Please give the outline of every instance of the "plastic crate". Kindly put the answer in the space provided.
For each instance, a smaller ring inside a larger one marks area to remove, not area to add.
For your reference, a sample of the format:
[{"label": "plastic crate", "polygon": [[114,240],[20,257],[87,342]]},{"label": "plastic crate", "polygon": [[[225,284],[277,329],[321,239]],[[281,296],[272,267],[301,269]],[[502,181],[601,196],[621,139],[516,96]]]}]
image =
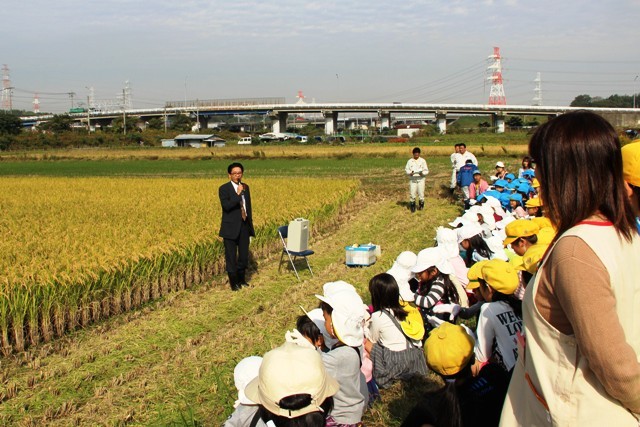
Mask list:
[{"label": "plastic crate", "polygon": [[346,266],[367,266],[371,265],[375,263],[377,259],[376,254],[376,245],[363,245],[359,246],[349,246],[345,247],[346,253]]}]

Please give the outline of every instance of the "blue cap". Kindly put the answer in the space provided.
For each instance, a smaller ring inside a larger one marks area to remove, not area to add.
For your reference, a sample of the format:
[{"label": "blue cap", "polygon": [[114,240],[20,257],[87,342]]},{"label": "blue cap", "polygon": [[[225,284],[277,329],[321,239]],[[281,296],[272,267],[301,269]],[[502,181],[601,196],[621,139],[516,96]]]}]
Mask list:
[{"label": "blue cap", "polygon": [[505,179],[510,180],[514,180],[516,178],[514,174],[513,173],[509,173],[505,175]]},{"label": "blue cap", "polygon": [[531,177],[531,178],[535,176],[535,171],[532,169],[528,169],[522,172],[523,177]]},{"label": "blue cap", "polygon": [[506,180],[502,179],[498,179],[494,184],[495,187],[502,187],[504,188],[508,184]]},{"label": "blue cap", "polygon": [[520,193],[522,193],[528,195],[530,190],[530,185],[528,184],[520,184],[517,188],[516,190]]},{"label": "blue cap", "polygon": [[509,206],[509,205],[511,194],[507,193],[501,193],[500,197],[499,198],[500,201],[502,206],[505,207]]},{"label": "blue cap", "polygon": [[522,194],[518,193],[513,193],[515,194],[510,195],[510,200],[514,200],[520,202],[522,202],[523,198]]},{"label": "blue cap", "polygon": [[502,193],[495,190],[488,190],[482,194],[482,196],[487,197],[493,197],[497,199],[499,199],[502,194]]},{"label": "blue cap", "polygon": [[519,184],[518,183],[518,182],[514,180],[514,181],[509,182],[506,186],[507,189],[511,190],[515,190]]}]

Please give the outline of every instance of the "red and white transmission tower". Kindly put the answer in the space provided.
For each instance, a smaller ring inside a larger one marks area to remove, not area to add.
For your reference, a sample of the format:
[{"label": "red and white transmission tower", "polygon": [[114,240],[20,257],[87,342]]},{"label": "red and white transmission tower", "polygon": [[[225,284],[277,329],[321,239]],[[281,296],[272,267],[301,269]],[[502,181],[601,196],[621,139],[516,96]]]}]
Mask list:
[{"label": "red and white transmission tower", "polygon": [[297,96],[298,99],[297,104],[305,104],[305,100],[304,102],[305,96],[303,95],[303,91],[299,90]]},{"label": "red and white transmission tower", "polygon": [[491,80],[491,85],[488,105],[506,105],[506,98],[504,90],[502,74],[501,58],[499,50],[499,47],[494,47],[494,53],[487,58],[491,63],[487,69],[492,75],[487,79]]},{"label": "red and white transmission tower", "polygon": [[12,110],[12,94],[11,92],[13,88],[11,84],[9,73],[9,69],[7,65],[3,63],[2,71],[3,75],[2,76],[2,96],[1,94],[2,108],[4,110],[8,110],[8,111]]},{"label": "red and white transmission tower", "polygon": [[40,113],[40,104],[38,92],[34,94],[33,107],[33,112],[37,114]]}]

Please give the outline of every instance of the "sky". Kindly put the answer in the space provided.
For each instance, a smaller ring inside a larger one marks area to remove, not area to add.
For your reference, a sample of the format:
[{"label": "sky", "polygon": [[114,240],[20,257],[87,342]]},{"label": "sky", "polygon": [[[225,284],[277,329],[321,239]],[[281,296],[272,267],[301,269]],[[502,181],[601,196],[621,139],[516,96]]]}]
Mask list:
[{"label": "sky", "polygon": [[0,63],[8,66],[14,108],[33,110],[34,92],[39,94],[41,111],[61,113],[71,108],[70,92],[74,92],[74,107],[86,101],[92,86],[95,100],[115,100],[129,81],[134,108],[162,107],[168,101],[241,98],[284,97],[287,102],[296,102],[298,90],[303,92],[306,102],[488,103],[490,88],[488,60],[495,46],[500,48],[505,93],[508,105],[532,105],[537,72],[541,73],[542,105],[567,105],[578,95],[603,96],[640,93],[640,25],[640,0],[579,1],[575,0],[478,0],[474,1],[408,0],[399,1],[357,0],[224,0],[102,0],[3,0],[0,30]]}]

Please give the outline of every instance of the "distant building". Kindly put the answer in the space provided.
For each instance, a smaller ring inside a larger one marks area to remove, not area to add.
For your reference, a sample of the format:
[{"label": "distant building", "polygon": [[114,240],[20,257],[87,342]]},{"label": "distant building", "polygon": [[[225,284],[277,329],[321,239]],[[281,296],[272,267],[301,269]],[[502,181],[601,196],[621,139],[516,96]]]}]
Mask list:
[{"label": "distant building", "polygon": [[396,124],[395,128],[397,132],[397,136],[400,137],[403,135],[407,135],[410,137],[421,130],[424,125],[422,124]]},{"label": "distant building", "polygon": [[195,148],[216,147],[222,147],[226,145],[226,141],[212,134],[207,135],[203,134],[182,134],[175,137],[174,136],[175,146],[182,147],[190,146]]}]

